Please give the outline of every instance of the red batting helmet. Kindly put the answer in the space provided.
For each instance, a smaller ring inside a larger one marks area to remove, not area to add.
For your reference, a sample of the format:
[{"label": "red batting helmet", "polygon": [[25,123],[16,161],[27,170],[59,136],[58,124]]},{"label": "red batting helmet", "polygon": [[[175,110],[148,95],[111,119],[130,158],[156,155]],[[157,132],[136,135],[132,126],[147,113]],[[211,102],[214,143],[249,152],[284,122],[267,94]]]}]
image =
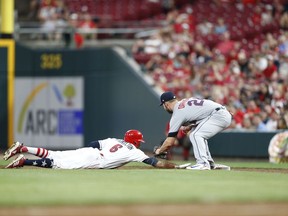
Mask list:
[{"label": "red batting helmet", "polygon": [[137,130],[132,130],[134,129],[130,130],[129,130],[125,133],[124,138],[125,141],[130,143],[134,145],[135,147],[139,148],[141,142],[145,142],[143,138],[143,136],[141,132]]}]

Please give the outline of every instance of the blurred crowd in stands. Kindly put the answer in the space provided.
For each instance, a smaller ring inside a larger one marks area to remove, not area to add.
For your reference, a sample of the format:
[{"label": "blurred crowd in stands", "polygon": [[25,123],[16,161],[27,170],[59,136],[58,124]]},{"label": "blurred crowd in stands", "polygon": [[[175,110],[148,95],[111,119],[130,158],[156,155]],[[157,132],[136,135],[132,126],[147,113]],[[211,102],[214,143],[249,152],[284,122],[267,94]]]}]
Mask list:
[{"label": "blurred crowd in stands", "polygon": [[[64,40],[67,46],[71,47],[75,47],[79,48],[83,46],[85,39],[96,39],[97,35],[97,19],[94,19],[88,11],[88,7],[86,5],[82,5],[78,12],[72,12],[68,7],[66,0],[30,0],[30,12],[28,15],[28,20],[40,22],[40,28],[43,33],[36,36],[39,38],[50,40]],[[95,32],[90,33],[92,29]],[[76,29],[79,30],[81,31],[76,31]]]},{"label": "blurred crowd in stands", "polygon": [[[19,21],[22,21],[18,28],[29,28],[31,23],[35,23],[35,29],[40,27],[41,33],[36,32],[35,37],[46,40],[65,40],[68,47],[81,47],[85,44],[85,40],[106,39],[117,37],[115,38],[133,39],[134,35],[141,29],[157,27],[162,25],[163,12],[170,8],[170,0],[29,0],[25,1],[17,0],[17,9]],[[106,29],[106,31],[97,31],[100,30]]]},{"label": "blurred crowd in stands", "polygon": [[173,91],[180,99],[191,96],[211,99],[225,105],[234,115],[233,122],[229,129],[243,131],[258,131],[262,132],[280,130],[288,128],[288,32],[288,5],[283,1],[276,0],[270,1],[245,0],[239,1],[220,0],[207,2],[199,0],[180,8],[174,8],[167,12],[166,18],[169,25],[149,37],[138,39],[132,47],[132,52],[135,59],[142,66],[143,72],[152,77],[154,81],[154,86],[162,91]]},{"label": "blurred crowd in stands", "polygon": [[[180,98],[192,96],[200,98],[209,98],[225,105],[234,115],[233,122],[229,130],[254,131],[274,131],[288,128],[288,3],[284,0],[140,0],[30,0],[30,12],[27,19],[40,21],[44,34],[40,36],[48,40],[64,39],[67,46],[82,47],[85,39],[97,39],[97,30],[101,24],[95,14],[102,15],[102,22],[105,13],[110,11],[112,20],[144,18],[156,21],[162,20],[166,24],[152,35],[136,39],[132,49],[133,58],[141,65],[144,73],[153,78],[154,86],[162,91],[172,91]],[[58,29],[66,29],[65,33],[54,31]],[[88,35],[86,30],[94,32]],[[80,29],[83,33],[76,31]]]}]

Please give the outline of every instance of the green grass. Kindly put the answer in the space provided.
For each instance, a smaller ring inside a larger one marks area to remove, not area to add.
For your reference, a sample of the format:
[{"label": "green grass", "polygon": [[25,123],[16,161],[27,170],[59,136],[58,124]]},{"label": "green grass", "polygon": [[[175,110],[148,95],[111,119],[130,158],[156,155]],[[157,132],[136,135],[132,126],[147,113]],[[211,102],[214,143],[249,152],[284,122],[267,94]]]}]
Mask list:
[{"label": "green grass", "polygon": [[[232,167],[232,171],[206,171],[174,170],[142,169],[144,165],[140,163],[132,163],[125,166],[133,166],[133,169],[95,170],[63,170],[45,169],[41,168],[37,169],[24,168],[20,169],[0,169],[0,206],[47,205],[71,205],[118,204],[155,203],[199,203],[242,202],[288,202],[288,174],[277,172],[258,172],[236,170],[237,168],[288,169],[288,164],[273,164],[266,162],[232,162],[226,161],[222,162]],[[7,165],[6,161],[0,161],[0,165]]]}]

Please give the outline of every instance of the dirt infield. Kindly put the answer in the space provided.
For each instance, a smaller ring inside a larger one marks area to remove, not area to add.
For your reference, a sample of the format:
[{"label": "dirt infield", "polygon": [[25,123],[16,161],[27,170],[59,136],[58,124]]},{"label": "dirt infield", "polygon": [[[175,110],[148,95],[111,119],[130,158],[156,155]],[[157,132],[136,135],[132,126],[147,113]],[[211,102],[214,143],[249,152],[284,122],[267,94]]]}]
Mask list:
[{"label": "dirt infield", "polygon": [[[283,173],[288,174],[288,169],[280,169],[282,168],[277,169],[273,168],[274,169],[262,168],[246,168],[242,167],[244,168],[231,168],[231,171],[243,171],[258,172],[262,172],[279,173]],[[116,169],[127,169],[131,170],[136,169],[155,169],[155,168],[148,166],[124,166]],[[42,168],[37,167],[29,166],[31,167],[18,168],[21,169],[44,169]],[[0,165],[0,169],[5,169],[5,166]],[[2,216],[1,214],[0,216]]]},{"label": "dirt infield", "polygon": [[259,172],[264,172],[279,173],[284,173],[288,174],[288,169],[278,169],[272,168],[274,169],[262,168],[233,168],[232,170],[240,171],[244,171]]},{"label": "dirt infield", "polygon": [[0,215],[3,216],[9,215],[10,216],[49,216],[53,215],[62,216],[80,216],[96,215],[103,216],[126,216],[130,215],[132,216],[136,215],[143,216],[177,216],[175,215],[184,216],[192,215],[197,216],[210,216],[214,215],[225,216],[250,216],[254,215],[261,216],[269,216],[273,215],[282,216],[288,216],[288,207],[287,203],[278,204],[259,203],[261,204],[201,204],[173,205],[175,204],[167,205],[139,205],[119,206],[115,205],[95,206],[81,206],[77,207],[73,206],[49,207],[5,208],[0,208]]}]

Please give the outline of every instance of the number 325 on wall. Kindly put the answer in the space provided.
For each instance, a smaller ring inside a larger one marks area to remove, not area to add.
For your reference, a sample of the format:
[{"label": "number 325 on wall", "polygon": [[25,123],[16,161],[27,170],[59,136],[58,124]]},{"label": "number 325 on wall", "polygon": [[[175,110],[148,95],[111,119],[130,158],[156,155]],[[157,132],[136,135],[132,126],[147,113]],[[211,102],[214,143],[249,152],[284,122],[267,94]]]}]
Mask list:
[{"label": "number 325 on wall", "polygon": [[40,58],[41,58],[41,62],[40,65],[42,69],[59,69],[61,68],[63,63],[62,60],[62,55],[60,54],[42,54]]}]

